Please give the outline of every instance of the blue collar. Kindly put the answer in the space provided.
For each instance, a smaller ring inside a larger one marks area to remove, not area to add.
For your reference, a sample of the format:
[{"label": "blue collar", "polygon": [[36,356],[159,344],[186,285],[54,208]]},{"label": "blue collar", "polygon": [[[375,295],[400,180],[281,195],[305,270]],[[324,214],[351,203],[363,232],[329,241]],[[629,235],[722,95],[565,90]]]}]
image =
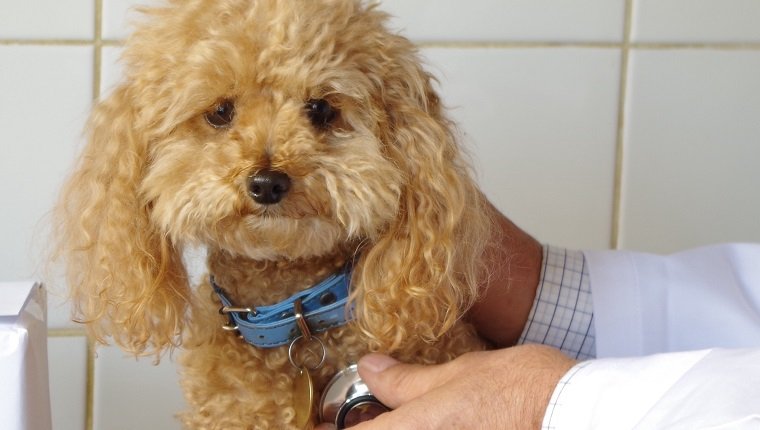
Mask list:
[{"label": "blue collar", "polygon": [[211,285],[222,302],[220,313],[227,315],[230,320],[229,325],[223,326],[225,330],[238,331],[248,343],[261,348],[271,348],[287,345],[301,335],[294,309],[298,301],[301,302],[303,319],[311,333],[317,333],[346,324],[350,317],[350,312],[346,307],[349,293],[351,270],[351,265],[347,264],[341,271],[328,277],[313,287],[300,292],[277,304],[253,308],[238,307],[233,304],[224,291],[215,281],[213,275],[210,278]]}]

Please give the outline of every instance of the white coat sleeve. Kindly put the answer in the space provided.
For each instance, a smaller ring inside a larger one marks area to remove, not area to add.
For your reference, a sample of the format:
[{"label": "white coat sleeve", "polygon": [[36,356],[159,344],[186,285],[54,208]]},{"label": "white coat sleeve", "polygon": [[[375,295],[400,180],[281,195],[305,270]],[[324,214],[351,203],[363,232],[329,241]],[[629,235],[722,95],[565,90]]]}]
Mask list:
[{"label": "white coat sleeve", "polygon": [[667,256],[618,251],[586,252],[593,301],[597,356],[603,359],[579,363],[565,375],[555,390],[544,420],[544,429],[639,429],[760,428],[760,244],[733,244],[707,247]]},{"label": "white coat sleeve", "polygon": [[760,348],[755,349],[707,350],[662,354],[643,357],[598,359],[579,363],[563,377],[554,392],[543,421],[542,430],[609,429],[632,429],[639,430],[662,429],[676,430],[719,429],[760,429]]},{"label": "white coat sleeve", "polygon": [[705,247],[666,256],[620,251],[584,252],[588,263],[593,304],[596,339],[596,356],[600,358],[634,356],[666,352],[684,351],[718,347],[727,348],[760,347],[760,244],[734,244]]}]

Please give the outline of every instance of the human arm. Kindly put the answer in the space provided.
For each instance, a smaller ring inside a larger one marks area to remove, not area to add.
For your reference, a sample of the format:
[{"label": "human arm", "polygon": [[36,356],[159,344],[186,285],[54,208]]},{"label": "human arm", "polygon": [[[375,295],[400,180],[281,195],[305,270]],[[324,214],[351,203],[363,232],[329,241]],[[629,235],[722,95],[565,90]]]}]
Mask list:
[{"label": "human arm", "polygon": [[499,347],[515,345],[522,332],[533,304],[540,275],[542,259],[542,245],[488,203],[488,208],[493,221],[493,229],[485,257],[489,272],[483,281],[481,295],[468,314],[469,319],[482,337]]},{"label": "human arm", "polygon": [[493,206],[489,206],[495,226],[484,258],[491,271],[482,282],[480,298],[470,310],[467,317],[481,336],[489,340],[497,347],[505,347],[525,343],[541,344],[554,346],[573,359],[586,359],[595,357],[595,339],[591,293],[589,281],[588,267],[583,252],[548,246],[543,246],[499,212]]},{"label": "human arm", "polygon": [[492,207],[495,227],[484,259],[492,272],[482,281],[481,296],[467,316],[481,336],[491,341],[497,348],[526,343],[541,344],[553,346],[572,358],[581,359],[593,358],[596,354],[592,299],[587,262],[582,252],[550,246],[543,246]]}]

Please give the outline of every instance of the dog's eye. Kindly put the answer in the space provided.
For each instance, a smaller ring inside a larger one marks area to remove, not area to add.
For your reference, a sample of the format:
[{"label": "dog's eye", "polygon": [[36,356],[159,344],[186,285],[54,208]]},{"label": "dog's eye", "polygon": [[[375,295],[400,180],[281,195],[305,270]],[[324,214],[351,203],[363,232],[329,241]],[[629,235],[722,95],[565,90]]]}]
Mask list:
[{"label": "dog's eye", "polygon": [[327,128],[333,121],[336,117],[338,112],[324,99],[313,99],[306,102],[306,111],[309,118],[314,127],[321,129]]},{"label": "dog's eye", "polygon": [[206,120],[213,128],[224,128],[229,126],[233,119],[235,114],[235,108],[234,103],[230,100],[223,100],[212,110],[203,114]]}]

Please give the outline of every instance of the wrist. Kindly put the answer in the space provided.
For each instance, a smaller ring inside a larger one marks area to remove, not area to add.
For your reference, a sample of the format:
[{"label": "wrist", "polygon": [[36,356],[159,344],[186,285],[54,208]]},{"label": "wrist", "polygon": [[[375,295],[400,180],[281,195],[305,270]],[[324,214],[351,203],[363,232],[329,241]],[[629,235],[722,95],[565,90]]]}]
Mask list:
[{"label": "wrist", "polygon": [[527,321],[535,296],[540,276],[543,253],[541,244],[489,205],[493,220],[493,231],[485,257],[488,268],[488,273],[482,284],[480,297],[470,310],[469,319],[482,337],[501,347],[515,345]]}]

